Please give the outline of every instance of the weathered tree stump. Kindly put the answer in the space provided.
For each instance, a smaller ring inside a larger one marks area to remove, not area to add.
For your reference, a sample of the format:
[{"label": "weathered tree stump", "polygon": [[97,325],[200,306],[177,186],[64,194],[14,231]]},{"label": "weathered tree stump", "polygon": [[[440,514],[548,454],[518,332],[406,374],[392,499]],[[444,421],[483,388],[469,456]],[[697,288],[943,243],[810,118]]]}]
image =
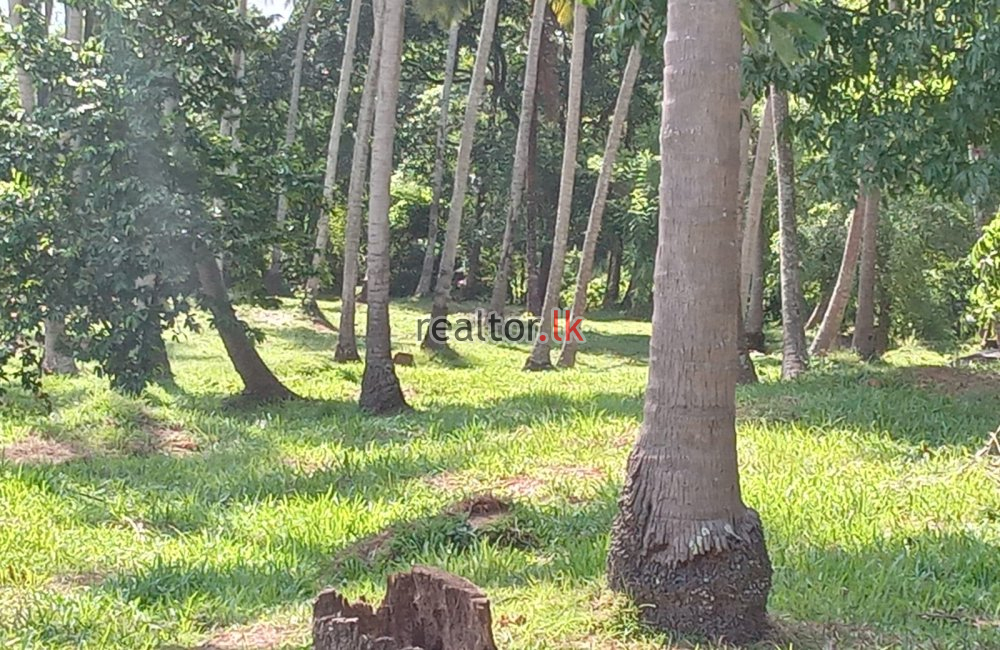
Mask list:
[{"label": "weathered tree stump", "polygon": [[497,650],[492,633],[492,622],[489,600],[475,585],[465,579],[431,567],[416,567],[409,572],[396,574],[389,578],[385,599],[376,611],[366,602],[351,603],[333,589],[321,593],[314,604],[313,619],[314,650]]}]

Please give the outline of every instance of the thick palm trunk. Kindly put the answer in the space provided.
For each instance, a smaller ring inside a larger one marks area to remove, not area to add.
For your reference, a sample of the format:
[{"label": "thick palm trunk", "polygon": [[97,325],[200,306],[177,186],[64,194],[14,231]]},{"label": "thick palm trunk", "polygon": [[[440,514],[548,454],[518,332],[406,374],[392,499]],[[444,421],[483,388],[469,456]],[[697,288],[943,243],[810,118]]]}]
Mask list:
[{"label": "thick palm trunk", "polygon": [[731,0],[668,3],[661,150],[659,253],[656,260],[653,327],[650,351],[650,368],[641,436],[629,459],[619,514],[613,526],[608,562],[609,586],[634,598],[646,622],[657,627],[743,643],[757,640],[766,630],[766,603],[772,577],[760,519],[742,502],[736,453],[735,398],[737,375],[737,318],[727,317],[738,303],[738,258],[732,252],[738,235],[737,208],[738,146],[741,34],[736,3]]},{"label": "thick palm trunk", "polygon": [[877,276],[878,236],[878,227],[880,215],[880,191],[872,190],[867,201],[863,223],[861,251],[858,276],[858,296],[854,335],[852,345],[860,357],[865,360],[871,360],[877,358],[877,351],[875,331],[875,311]]},{"label": "thick palm trunk", "polygon": [[509,276],[515,235],[523,207],[528,148],[531,130],[531,121],[535,106],[535,92],[537,81],[539,54],[547,4],[546,0],[534,0],[526,60],[524,81],[513,167],[509,208],[491,298],[490,311],[495,314],[502,315],[507,301]]},{"label": "thick palm trunk", "polygon": [[[607,202],[610,185],[618,152],[624,132],[632,96],[640,67],[642,57],[640,47],[634,46],[629,54],[610,127],[600,171],[590,212],[586,234],[576,281],[576,286],[571,313],[574,318],[582,318],[586,314],[587,304],[587,290],[592,277],[597,245],[601,232],[603,217]],[[558,362],[559,367],[569,368],[575,365],[578,343],[569,336],[563,344]]]},{"label": "thick palm trunk", "polygon": [[853,288],[855,274],[857,267],[867,203],[872,195],[863,189],[859,193],[856,206],[848,226],[843,256],[835,285],[819,329],[810,347],[810,355],[816,356],[824,354],[834,347]]},{"label": "thick palm trunk", "polygon": [[770,96],[776,143],[775,151],[777,163],[779,219],[780,275],[782,311],[782,379],[793,379],[806,371],[808,362],[807,347],[804,330],[803,300],[801,291],[800,264],[797,235],[794,159],[790,134],[785,130],[788,117],[788,99],[786,94],[772,86]]},{"label": "thick palm trunk", "polygon": [[238,319],[229,298],[221,273],[213,256],[208,250],[199,247],[196,251],[195,265],[202,294],[212,314],[215,327],[219,333],[231,361],[244,384],[243,396],[260,401],[274,401],[290,399],[294,396],[275,376],[262,360],[247,334],[245,327]]},{"label": "thick palm trunk", "polygon": [[435,160],[432,176],[432,200],[429,211],[428,236],[421,273],[415,293],[415,297],[425,297],[430,293],[434,272],[435,253],[439,227],[439,217],[444,181],[445,155],[446,150],[451,92],[454,76],[458,45],[458,39],[460,23],[456,20],[450,28],[448,50],[446,58],[446,69],[440,101],[440,115],[435,150]]},{"label": "thick palm trunk", "polygon": [[306,293],[304,307],[307,314],[327,321],[316,303],[321,284],[320,276],[329,243],[330,231],[330,219],[336,185],[341,140],[347,107],[350,95],[358,30],[360,19],[361,0],[352,0],[341,66],[340,77],[328,141],[323,190],[323,205],[317,220],[315,247],[312,259],[312,272],[306,283]]},{"label": "thick palm trunk", "polygon": [[384,8],[382,43],[379,71],[378,96],[372,141],[368,239],[368,310],[365,364],[360,399],[361,409],[374,414],[390,414],[408,408],[395,372],[391,351],[391,334],[389,318],[389,295],[390,275],[389,238],[390,183],[393,170],[393,153],[396,125],[396,113],[399,93],[405,10],[405,1],[387,1]]},{"label": "thick palm trunk", "polygon": [[369,156],[381,57],[384,0],[373,0],[373,34],[368,57],[368,68],[366,73],[355,134],[352,167],[347,200],[347,214],[345,226],[344,259],[341,295],[341,309],[337,344],[334,359],[339,362],[359,361],[355,329],[360,243]]},{"label": "thick palm trunk", "polygon": [[[483,18],[462,128],[443,247],[438,273],[434,288],[434,298],[431,316],[434,320],[447,316],[454,277],[454,269],[470,173],[477,121],[484,92],[487,69],[492,50],[499,5],[499,0],[487,0],[483,13]],[[422,345],[433,348],[440,344],[428,334]],[[425,258],[425,272],[427,263]]]},{"label": "thick palm trunk", "polygon": [[751,348],[765,353],[763,292],[765,239],[763,229],[763,204],[774,141],[774,126],[770,102],[766,101],[757,141],[744,220],[741,254],[741,278],[740,299],[745,311],[745,336]]},{"label": "thick palm trunk", "polygon": [[[577,166],[577,155],[579,144],[580,118],[588,13],[587,4],[577,1],[574,7],[572,47],[569,88],[567,102],[565,134],[559,196],[551,257],[547,277],[545,296],[540,324],[540,332],[546,333],[553,329],[553,312],[558,309],[565,266]],[[530,355],[525,364],[525,370],[539,371],[553,369],[550,353],[553,341],[546,335],[536,338]]]},{"label": "thick palm trunk", "polygon": [[[287,155],[296,139],[302,75],[305,49],[310,24],[316,8],[316,0],[306,0],[301,19],[293,62],[291,93],[281,153]],[[285,289],[281,266],[282,260],[282,251],[279,243],[272,247],[270,268],[265,279],[265,284],[269,292],[273,294],[282,293]],[[284,225],[288,210],[288,202],[286,190],[283,186],[280,191],[276,215],[276,221],[279,231]]]}]

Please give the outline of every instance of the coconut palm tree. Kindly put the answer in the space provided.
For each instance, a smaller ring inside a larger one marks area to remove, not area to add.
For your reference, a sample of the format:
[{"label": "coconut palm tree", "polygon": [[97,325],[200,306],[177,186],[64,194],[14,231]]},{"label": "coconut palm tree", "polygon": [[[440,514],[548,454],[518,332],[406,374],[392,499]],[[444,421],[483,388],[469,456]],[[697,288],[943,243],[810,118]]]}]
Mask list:
[{"label": "coconut palm tree", "polygon": [[809,353],[814,356],[823,354],[831,349],[840,330],[846,308],[853,290],[853,284],[857,267],[867,202],[871,195],[862,189],[858,196],[856,206],[848,225],[843,255],[837,278],[827,307],[818,331],[810,347]]},{"label": "coconut palm tree", "polygon": [[764,322],[763,288],[764,260],[763,205],[774,140],[774,125],[771,111],[770,102],[766,102],[758,134],[744,221],[741,254],[741,288],[740,297],[745,313],[745,323],[746,337],[750,347],[764,351],[764,339],[763,328]]},{"label": "coconut palm tree", "polygon": [[558,309],[563,277],[568,240],[577,165],[581,105],[588,13],[587,5],[578,0],[573,7],[573,32],[570,76],[559,196],[551,259],[540,323],[540,334],[534,342],[531,353],[525,364],[525,370],[539,371],[552,368],[550,353],[552,342],[547,333],[552,327],[554,311]]},{"label": "coconut palm tree", "polygon": [[339,83],[329,135],[323,187],[323,205],[317,220],[315,247],[312,259],[312,272],[307,281],[304,308],[307,314],[326,323],[326,319],[317,305],[317,298],[321,285],[320,276],[330,238],[330,216],[336,184],[341,140],[348,101],[350,96],[356,46],[360,18],[361,0],[352,0],[349,16],[341,67]]},{"label": "coconut palm tree", "polygon": [[440,101],[440,114],[435,149],[435,161],[432,174],[432,200],[430,204],[428,234],[423,263],[415,295],[422,298],[430,293],[433,277],[436,245],[438,235],[440,206],[443,192],[445,157],[447,142],[450,102],[458,48],[458,41],[460,22],[456,19],[450,26],[445,72]]},{"label": "coconut palm tree", "polygon": [[501,251],[493,286],[490,307],[490,312],[502,315],[507,299],[508,285],[515,233],[523,208],[528,162],[528,151],[530,144],[532,118],[535,110],[535,91],[537,83],[539,57],[546,7],[546,0],[534,0],[532,18],[530,25],[521,103],[511,182],[510,203],[501,246]]},{"label": "coconut palm tree", "polygon": [[608,562],[610,587],[630,596],[640,607],[644,620],[654,626],[742,643],[758,639],[766,629],[766,603],[772,575],[759,516],[742,501],[736,452],[735,401],[737,366],[737,320],[731,316],[738,297],[737,258],[732,252],[738,235],[737,196],[741,31],[736,0],[702,0],[698,2],[671,2],[667,4],[661,154],[659,253],[656,260],[653,325],[644,419],[640,437],[628,461],[627,476],[612,533]]},{"label": "coconut palm tree", "polygon": [[[491,54],[498,15],[499,0],[487,0],[483,10],[483,17],[461,134],[444,241],[439,270],[434,290],[434,302],[432,308],[432,319],[446,317],[454,279],[454,268],[470,174],[476,127],[485,87],[487,68]],[[437,342],[429,335],[422,344],[427,347],[437,347]]]},{"label": "coconut palm tree", "polygon": [[788,95],[772,85],[770,92],[770,102],[776,138],[775,153],[777,165],[779,222],[780,280],[781,293],[783,342],[782,347],[782,379],[793,379],[806,371],[808,363],[808,353],[804,329],[804,301],[802,295],[800,273],[800,260],[798,252],[794,164],[791,136],[786,127],[788,116]]},{"label": "coconut palm tree", "polygon": [[[65,321],[61,316],[53,315],[44,320],[44,350],[42,358],[42,367],[45,372],[53,374],[76,374],[78,370],[71,353],[65,347]],[[30,119],[37,106],[37,92],[29,72],[15,59],[20,103],[25,120]],[[10,0],[9,4],[11,29],[17,30],[24,24],[23,14],[33,10],[28,0]],[[82,29],[72,35],[77,46],[82,40]],[[49,25],[46,20],[46,30]]]},{"label": "coconut palm tree", "polygon": [[391,201],[390,186],[393,169],[393,157],[404,30],[405,0],[387,1],[384,8],[382,42],[379,71],[378,94],[372,140],[367,257],[368,267],[368,309],[365,364],[360,399],[361,409],[374,414],[390,414],[408,408],[395,372],[391,351],[391,334],[389,318],[390,252],[389,210]]},{"label": "coconut palm tree", "polygon": [[[610,127],[592,204],[577,276],[574,298],[571,312],[574,318],[581,318],[585,315],[587,307],[587,289],[592,278],[597,245],[599,239],[611,181],[618,152],[624,133],[631,100],[641,64],[642,56],[640,48],[636,46],[631,49],[625,68]],[[558,362],[559,367],[569,368],[575,365],[578,344],[575,339],[568,337],[563,343]]]},{"label": "coconut palm tree", "polygon": [[335,359],[339,362],[360,361],[355,334],[356,298],[355,294],[359,272],[359,253],[372,128],[374,120],[375,104],[381,56],[384,0],[373,0],[373,33],[368,56],[368,62],[355,133],[352,166],[347,199],[347,213],[345,227],[344,256],[341,295],[341,309]]},{"label": "coconut palm tree", "polygon": [[[299,103],[301,94],[301,83],[305,49],[310,24],[316,9],[316,0],[306,0],[302,13],[296,44],[293,63],[291,91],[283,143],[281,153],[286,154],[294,144],[297,132]],[[282,261],[282,253],[280,245],[276,244],[272,247],[270,267],[265,279],[266,286],[273,295],[284,290],[281,265]],[[280,230],[287,216],[288,204],[286,189],[281,187],[276,214],[276,222]]]},{"label": "coconut palm tree", "polygon": [[880,192],[874,188],[866,203],[865,215],[863,220],[862,239],[858,276],[858,293],[857,308],[852,346],[861,358],[867,361],[876,358],[878,354],[876,342],[874,320],[877,278],[878,228],[880,216]]}]

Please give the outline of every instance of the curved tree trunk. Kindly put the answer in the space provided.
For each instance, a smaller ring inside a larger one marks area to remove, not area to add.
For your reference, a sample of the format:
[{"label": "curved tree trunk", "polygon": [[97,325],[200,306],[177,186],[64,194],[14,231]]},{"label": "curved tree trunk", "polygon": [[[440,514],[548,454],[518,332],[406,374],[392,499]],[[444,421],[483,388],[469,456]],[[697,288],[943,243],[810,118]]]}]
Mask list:
[{"label": "curved tree trunk", "polygon": [[364,208],[364,195],[367,177],[370,147],[381,58],[384,0],[373,0],[373,34],[368,57],[368,62],[355,133],[351,175],[348,189],[341,296],[341,309],[337,344],[335,352],[335,361],[342,362],[359,361],[355,328],[356,306],[357,300],[356,293],[359,270],[360,241]]},{"label": "curved tree trunk", "polygon": [[[439,269],[434,289],[434,298],[431,315],[433,321],[447,316],[454,276],[454,268],[468,186],[477,121],[484,92],[487,69],[492,50],[499,5],[499,0],[487,0],[483,13],[483,18],[462,128],[443,247]],[[429,332],[422,343],[425,347],[436,348],[442,342],[435,341]],[[425,272],[427,263],[425,258]]]},{"label": "curved tree trunk", "polygon": [[765,242],[762,216],[764,198],[774,143],[774,126],[770,101],[766,100],[757,141],[744,220],[741,250],[741,278],[740,297],[745,313],[745,335],[750,348],[766,353],[764,333],[763,283]]},{"label": "curved tree trunk", "polygon": [[782,308],[782,379],[793,379],[806,371],[808,362],[807,347],[804,330],[803,300],[801,292],[800,267],[797,236],[794,160],[791,139],[786,130],[786,123],[788,119],[788,99],[786,94],[772,86],[770,95],[775,135],[778,184],[781,298]]},{"label": "curved tree trunk", "polygon": [[430,292],[433,279],[436,245],[439,228],[439,217],[444,181],[445,158],[452,87],[457,56],[460,23],[455,21],[449,31],[449,41],[446,59],[446,69],[440,101],[440,115],[435,150],[436,154],[432,177],[432,199],[429,211],[428,236],[421,273],[415,293],[415,297],[426,297]]},{"label": "curved tree trunk", "polygon": [[862,232],[862,241],[858,276],[858,296],[854,335],[852,345],[855,350],[863,360],[874,360],[877,356],[877,350],[875,332],[875,311],[877,276],[878,236],[878,226],[880,215],[880,192],[874,188],[867,199]]},{"label": "curved tree trunk", "polygon": [[569,88],[567,101],[566,122],[560,188],[552,251],[540,324],[541,335],[537,337],[524,369],[534,371],[553,369],[550,353],[553,341],[546,334],[553,329],[553,312],[559,308],[559,300],[562,286],[572,209],[579,143],[580,119],[587,30],[588,8],[584,2],[576,2],[574,6],[572,48]]},{"label": "curved tree trunk", "polygon": [[[306,0],[301,19],[293,63],[291,93],[281,154],[287,154],[294,143],[296,138],[301,87],[301,82],[305,47],[310,23],[316,8],[316,0]],[[281,244],[276,244],[272,247],[270,267],[265,278],[265,285],[270,294],[279,294],[286,290],[281,270],[282,256]],[[286,189],[282,183],[276,214],[276,222],[279,230],[283,227],[288,211],[288,202]]]},{"label": "curved tree trunk", "polygon": [[[601,232],[602,222],[618,152],[625,129],[631,100],[641,63],[642,57],[641,50],[634,45],[629,54],[610,127],[590,213],[576,282],[576,286],[571,313],[573,318],[583,318],[587,308],[587,290],[592,277],[597,245]],[[571,337],[567,337],[562,346],[558,363],[559,367],[570,368],[575,365],[578,343]]]},{"label": "curved tree trunk", "polygon": [[862,187],[848,228],[842,260],[835,285],[828,305],[819,329],[811,345],[809,352],[813,356],[825,354],[833,347],[842,324],[844,314],[852,292],[857,265],[867,204],[872,196]]},{"label": "curved tree trunk", "polygon": [[546,0],[534,0],[532,18],[530,29],[518,129],[512,173],[510,204],[504,231],[500,255],[494,280],[490,306],[490,312],[502,316],[507,300],[509,275],[516,229],[523,209],[524,193],[526,178],[527,157],[531,128],[531,122],[535,107],[535,91],[537,82],[539,54],[547,4]]},{"label": "curved tree trunk", "polygon": [[736,450],[735,403],[738,322],[731,315],[738,302],[738,258],[732,252],[738,235],[737,208],[738,147],[741,34],[737,6],[732,0],[669,3],[665,49],[663,118],[661,124],[661,157],[659,249],[656,264],[650,367],[641,435],[629,459],[619,512],[613,527],[608,559],[609,586],[634,598],[645,621],[657,627],[743,644],[759,639],[767,629],[766,604],[772,575],[760,519],[742,502]]},{"label": "curved tree trunk", "polygon": [[360,18],[361,0],[352,0],[341,66],[340,76],[328,142],[323,188],[323,206],[317,220],[315,247],[312,259],[312,272],[306,283],[306,292],[304,306],[306,313],[325,322],[326,320],[318,306],[317,299],[321,284],[320,275],[329,243],[330,231],[330,219],[336,185],[341,140],[348,101],[350,96],[356,46]]},{"label": "curved tree trunk", "polygon": [[221,273],[214,257],[208,250],[199,246],[195,252],[195,265],[201,291],[213,318],[213,324],[219,333],[231,361],[244,384],[243,396],[260,401],[276,401],[294,398],[294,394],[281,383],[262,360],[249,337],[243,324],[237,317],[229,298]]},{"label": "curved tree trunk", "polygon": [[395,372],[391,351],[391,334],[389,316],[390,261],[390,240],[389,213],[391,201],[390,191],[399,89],[405,16],[405,1],[389,1],[385,3],[383,18],[382,49],[380,59],[377,103],[372,141],[369,211],[367,273],[368,309],[365,364],[359,406],[365,411],[375,414],[392,414],[408,408]]}]

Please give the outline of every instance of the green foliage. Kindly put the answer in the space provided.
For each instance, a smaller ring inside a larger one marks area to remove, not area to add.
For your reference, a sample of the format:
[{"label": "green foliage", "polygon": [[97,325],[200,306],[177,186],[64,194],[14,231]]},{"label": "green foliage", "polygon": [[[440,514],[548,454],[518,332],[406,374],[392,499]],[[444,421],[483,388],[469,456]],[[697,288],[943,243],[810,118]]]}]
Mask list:
[{"label": "green foliage", "polygon": [[1000,320],[1000,218],[995,218],[983,231],[980,237],[973,247],[969,260],[976,283],[972,289],[969,297],[974,308],[974,314],[977,321],[983,327],[990,327]]}]

